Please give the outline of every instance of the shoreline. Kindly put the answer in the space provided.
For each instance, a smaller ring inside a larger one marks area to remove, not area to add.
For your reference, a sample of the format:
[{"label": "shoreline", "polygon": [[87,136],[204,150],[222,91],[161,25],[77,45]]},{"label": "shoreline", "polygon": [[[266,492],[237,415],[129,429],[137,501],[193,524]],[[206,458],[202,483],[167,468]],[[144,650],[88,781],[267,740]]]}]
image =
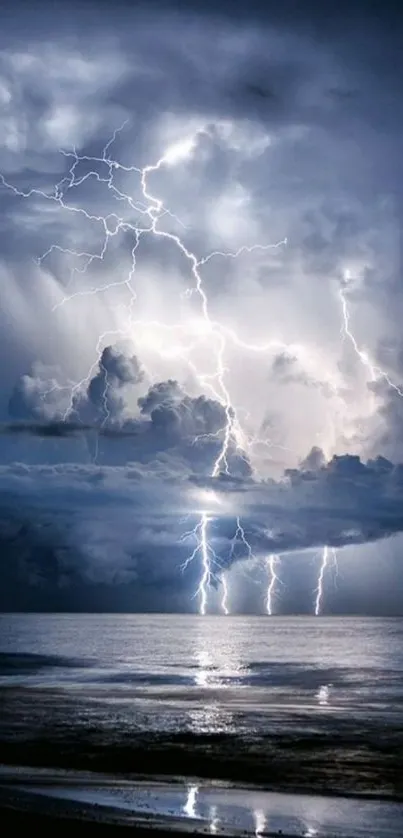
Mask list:
[{"label": "shoreline", "polygon": [[118,777],[103,777],[88,773],[79,775],[65,772],[36,771],[27,767],[13,772],[6,766],[0,766],[0,814],[2,823],[10,833],[16,829],[49,828],[55,832],[62,824],[79,835],[111,836],[129,827],[140,838],[178,838],[188,835],[219,835],[225,838],[272,838],[278,834],[286,838],[299,838],[317,834],[325,838],[338,834],[355,838],[362,835],[397,838],[402,834],[403,808],[401,803],[351,797],[282,793],[187,779],[172,781],[152,779],[122,779]]},{"label": "shoreline", "polygon": [[146,786],[151,789],[165,786],[173,789],[199,785],[212,790],[232,791],[237,790],[242,792],[283,796],[307,797],[312,796],[336,800],[341,799],[355,801],[403,804],[403,794],[374,791],[331,790],[315,787],[308,788],[303,784],[292,787],[279,782],[274,785],[245,780],[239,781],[228,778],[217,778],[213,776],[154,773],[148,774],[137,772],[108,774],[93,767],[92,771],[63,767],[26,765],[7,763],[0,763],[0,806],[2,797],[7,787],[11,790],[23,786],[27,793],[31,787],[39,786],[48,788],[57,787],[73,788],[78,786],[111,788],[120,787]]},{"label": "shoreline", "polygon": [[280,792],[325,794],[329,796],[348,796],[403,801],[403,755],[400,738],[384,741],[378,745],[353,737],[310,735],[301,736],[285,735],[246,740],[232,735],[139,735],[125,736],[114,731],[112,735],[95,731],[68,732],[65,728],[47,731],[47,735],[27,737],[26,733],[19,739],[15,730],[11,737],[0,736],[2,762],[10,767],[29,765],[34,770],[39,768],[117,776],[122,778],[140,775],[146,779],[159,776],[163,781],[186,777],[199,777],[202,782],[208,781],[251,786]]}]

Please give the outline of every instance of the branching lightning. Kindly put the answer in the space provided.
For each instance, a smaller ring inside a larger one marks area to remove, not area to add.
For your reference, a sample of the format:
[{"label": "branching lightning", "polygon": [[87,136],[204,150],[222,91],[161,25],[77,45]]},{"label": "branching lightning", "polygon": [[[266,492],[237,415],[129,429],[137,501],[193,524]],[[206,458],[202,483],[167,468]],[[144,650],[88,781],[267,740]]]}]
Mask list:
[{"label": "branching lightning", "polygon": [[[108,338],[133,336],[135,329],[152,329],[164,336],[168,330],[178,335],[178,345],[173,349],[155,347],[162,357],[178,356],[187,364],[203,391],[208,391],[224,408],[225,422],[217,438],[220,444],[218,453],[211,467],[211,478],[218,478],[221,473],[230,474],[229,460],[232,449],[247,458],[255,445],[273,445],[267,440],[259,440],[247,434],[241,425],[226,382],[226,351],[229,343],[248,352],[264,353],[286,349],[309,362],[305,346],[289,345],[274,339],[264,344],[247,343],[233,330],[211,318],[208,299],[203,283],[202,268],[213,259],[234,259],[259,251],[266,251],[286,245],[286,239],[274,244],[244,245],[232,252],[216,250],[200,258],[187,247],[182,236],[161,226],[164,218],[183,228],[183,223],[154,193],[150,180],[163,168],[169,169],[192,157],[196,150],[199,131],[169,147],[155,163],[140,167],[121,163],[112,156],[112,147],[121,131],[126,127],[126,123],[114,131],[99,157],[79,154],[76,149],[61,152],[69,167],[67,173],[50,191],[33,188],[24,191],[11,184],[0,173],[0,184],[20,199],[42,199],[99,229],[101,240],[98,250],[75,250],[53,242],[37,261],[39,266],[54,253],[60,253],[74,260],[73,274],[84,275],[93,264],[104,260],[111,241],[121,234],[132,236],[130,267],[125,277],[102,285],[66,293],[54,306],[54,311],[78,298],[101,294],[120,287],[127,295],[125,328],[106,331],[99,336],[96,346],[96,360],[83,379],[64,388],[70,393],[70,401],[63,418],[68,419],[73,411],[75,397],[88,383],[100,361],[102,348]],[[175,247],[187,263],[192,281],[185,293],[187,297],[197,296],[201,317],[195,334],[195,323],[173,326],[157,321],[135,320],[134,311],[137,297],[134,284],[139,246],[144,236],[167,240]],[[213,580],[221,580],[222,592],[221,605],[223,613],[228,614],[228,578],[223,572],[223,565],[213,548],[210,529],[214,518],[208,511],[202,511],[195,528],[181,539],[193,539],[197,545],[181,567],[184,571],[195,559],[201,563],[201,577],[195,594],[199,599],[200,614],[206,614],[209,588]],[[373,381],[382,377],[402,398],[403,392],[390,378],[386,372],[374,364],[367,353],[359,345],[351,329],[347,297],[344,288],[339,289],[342,312],[342,335],[350,341],[359,360],[368,370]],[[69,200],[87,182],[103,184],[116,205],[116,210],[105,215],[92,213]],[[203,341],[207,342],[210,352],[214,352],[215,370],[207,373],[198,368],[191,356],[193,349]],[[267,614],[271,614],[276,585],[279,581],[276,571],[279,557],[271,554],[267,561],[270,577],[266,601]],[[321,612],[324,576],[329,560],[329,548],[324,547],[315,602],[315,615]],[[116,183],[117,174],[137,177],[141,198],[136,200]],[[238,517],[231,550],[239,540],[243,545],[249,558],[255,558]],[[105,423],[108,419],[108,376],[105,375],[104,403]],[[117,212],[122,206],[127,215]],[[331,382],[333,392],[338,388]],[[331,554],[336,561],[334,550]]]},{"label": "branching lightning", "polygon": [[[341,333],[343,338],[349,340],[359,361],[368,371],[371,383],[374,383],[376,380],[383,379],[386,383],[399,397],[403,398],[403,391],[390,377],[387,371],[377,365],[371,358],[367,351],[360,346],[351,328],[351,319],[346,291],[353,278],[351,273],[348,269],[345,273],[343,283],[338,290],[338,294],[341,304],[342,320]],[[315,616],[320,615],[322,607],[324,580],[326,571],[331,562],[337,578],[338,573],[337,554],[335,548],[324,547],[322,553],[322,559],[319,571],[315,602]]]},{"label": "branching lightning", "polygon": [[233,558],[235,551],[237,543],[240,541],[246,549],[248,559],[253,559],[254,557],[251,546],[246,537],[245,531],[241,523],[239,515],[236,519],[236,528],[235,533],[231,541],[230,554],[230,559]]},{"label": "branching lightning", "polygon": [[[347,298],[345,292],[344,287],[339,287],[339,297],[341,302],[342,316],[342,327],[341,332],[344,338],[348,338],[356,354],[363,365],[369,372],[371,381],[373,382],[380,378],[385,380],[388,386],[392,388],[400,397],[403,397],[403,390],[393,381],[385,370],[375,364],[370,357],[366,350],[360,348],[350,326],[350,315]],[[351,280],[351,273],[347,271],[345,277],[344,286],[346,287]]]},{"label": "branching lightning", "polygon": [[[191,538],[196,541],[196,545],[191,555],[183,563],[181,567],[182,573],[199,556],[201,560],[202,572],[199,584],[194,595],[195,597],[199,597],[199,610],[201,615],[205,616],[207,607],[207,592],[213,578],[216,578],[221,566],[219,558],[216,554],[209,541],[208,532],[209,523],[213,520],[206,512],[202,512],[200,520],[194,529],[184,534],[180,540],[184,541]],[[223,600],[223,609],[224,613],[228,613],[226,606]],[[224,601],[227,589],[223,581],[224,589]]]},{"label": "branching lightning", "polygon": [[[33,187],[25,192],[9,183],[0,174],[0,183],[17,196],[27,199],[37,197],[56,204],[64,211],[75,214],[99,226],[102,234],[102,243],[97,253],[85,250],[77,251],[54,243],[37,260],[39,265],[54,252],[59,252],[74,258],[76,262],[75,272],[84,274],[95,261],[102,261],[107,253],[109,242],[121,232],[133,234],[134,241],[131,251],[131,265],[128,275],[123,279],[108,283],[103,286],[79,290],[65,296],[54,306],[54,310],[79,297],[97,295],[118,287],[126,288],[129,298],[127,309],[127,331],[108,331],[100,335],[96,347],[97,358],[85,378],[70,387],[70,403],[64,415],[67,420],[73,409],[75,395],[88,383],[100,358],[102,346],[108,337],[133,333],[136,323],[133,316],[136,293],[133,287],[137,254],[141,239],[145,235],[166,239],[173,243],[189,264],[193,282],[186,295],[198,294],[203,322],[203,337],[208,338],[215,351],[216,367],[214,374],[204,375],[189,358],[189,347],[178,351],[188,364],[203,389],[207,389],[224,408],[226,418],[219,452],[212,466],[211,477],[218,477],[221,472],[229,473],[228,454],[232,446],[243,452],[247,451],[249,443],[255,444],[255,440],[250,440],[241,428],[225,382],[225,352],[228,339],[251,351],[266,351],[281,345],[275,341],[266,346],[246,345],[236,334],[210,319],[208,300],[203,284],[200,269],[212,259],[217,257],[235,259],[246,253],[269,250],[286,244],[286,239],[273,245],[258,244],[251,246],[244,245],[234,252],[215,251],[200,259],[189,249],[179,235],[161,228],[160,222],[166,215],[179,224],[180,220],[164,206],[163,201],[154,195],[149,184],[150,177],[164,167],[171,167],[190,157],[195,149],[198,131],[193,137],[186,137],[166,150],[157,162],[143,167],[123,165],[111,156],[111,149],[119,133],[125,128],[126,123],[116,129],[104,148],[100,157],[78,154],[76,149],[60,152],[71,164],[67,175],[62,178],[50,193]],[[205,614],[207,605],[207,592],[213,576],[221,566],[209,540],[208,529],[211,519],[205,511],[192,533],[197,543],[193,552],[184,564],[183,569],[199,555],[203,572],[195,595],[199,595],[200,613]],[[113,198],[141,220],[133,222],[114,212],[104,215],[92,214],[82,207],[67,202],[67,197],[85,183],[92,180],[105,185]],[[136,201],[116,185],[114,176],[118,173],[139,175],[142,200]],[[228,614],[228,593],[227,580],[221,576],[223,590],[222,610]],[[108,418],[107,401],[108,380],[106,375],[104,392],[105,422]],[[162,330],[169,328],[166,324],[153,321],[153,326]],[[83,174],[79,174],[82,164],[89,169]],[[238,529],[244,541],[244,535],[238,519]],[[174,327],[180,333],[184,327]],[[142,321],[141,326],[150,325]]]},{"label": "branching lightning", "polygon": [[[236,527],[234,535],[230,543],[229,564],[234,557],[238,543],[241,544],[246,553],[247,559],[250,561],[256,561],[256,558],[252,550],[252,548],[246,536],[245,530],[241,523],[240,516],[237,516],[236,521]],[[221,602],[221,609],[225,615],[229,615],[228,598],[228,584],[226,576],[223,573],[222,577],[223,591]]]}]

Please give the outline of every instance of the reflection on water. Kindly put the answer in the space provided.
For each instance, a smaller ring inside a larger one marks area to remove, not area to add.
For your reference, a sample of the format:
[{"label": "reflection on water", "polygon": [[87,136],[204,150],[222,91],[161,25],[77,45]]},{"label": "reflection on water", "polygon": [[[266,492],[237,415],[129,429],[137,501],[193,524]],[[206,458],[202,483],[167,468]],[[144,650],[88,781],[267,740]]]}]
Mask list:
[{"label": "reflection on water", "polygon": [[[199,793],[199,785],[190,785],[187,790],[186,798],[182,810],[184,815],[192,819],[198,818],[203,820],[203,815],[201,815],[197,812],[196,807],[197,798]],[[218,830],[220,821],[217,812],[217,806],[212,804],[209,808],[207,817],[209,826],[209,830],[211,834],[216,834]]]},{"label": "reflection on water", "polygon": [[258,809],[254,810],[253,814],[255,833],[256,838],[260,838],[260,837],[265,830],[266,826],[266,818],[265,814],[262,810]]},{"label": "reflection on water", "polygon": [[217,806],[211,806],[209,812],[209,829],[211,834],[216,834],[218,830],[220,821],[217,815]]},{"label": "reflection on water", "polygon": [[[18,694],[18,703],[8,700],[7,719],[0,726],[9,737],[11,729],[32,739],[33,732],[39,735],[44,722],[80,734],[89,717],[93,725],[125,737],[127,729],[150,733],[235,733],[239,742],[284,731],[290,738],[308,726],[336,731],[342,726],[354,724],[365,740],[366,731],[376,723],[381,731],[403,725],[403,621],[359,619],[274,618],[270,621],[254,617],[205,617],[178,615],[0,615],[0,686],[25,687]],[[79,705],[80,713],[71,713],[71,700]],[[42,698],[38,702],[38,690],[42,690]]]},{"label": "reflection on water", "polygon": [[234,632],[228,624],[222,627],[210,622],[206,621],[201,627],[195,639],[194,650],[194,661],[196,670],[194,680],[197,686],[218,688],[223,689],[228,688],[236,680],[248,674],[248,668],[243,661],[245,654],[245,638]]},{"label": "reflection on water", "polygon": [[196,811],[196,802],[198,791],[198,785],[191,785],[188,789],[186,801],[182,811],[189,817],[192,818],[197,818]]},{"label": "reflection on water", "polygon": [[330,685],[322,685],[316,694],[316,697],[320,706],[329,706],[329,697]]},{"label": "reflection on water", "polygon": [[197,667],[195,675],[195,683],[197,686],[206,687],[211,684],[211,675],[210,670],[213,666],[212,661],[212,657],[208,651],[204,649],[198,649],[195,656]]},{"label": "reflection on water", "polygon": [[234,687],[240,690],[242,686],[241,679],[247,675],[249,670],[243,661],[245,653],[245,638],[232,631],[229,625],[219,625],[215,622],[203,621],[197,634],[193,650],[194,660],[194,685],[207,691],[204,699],[190,714],[193,730],[198,733],[213,732],[223,732],[233,725],[234,719],[233,714],[225,703],[225,692]]},{"label": "reflection on water", "polygon": [[223,733],[234,728],[234,715],[230,710],[215,702],[206,700],[200,706],[189,711],[189,716],[190,728],[193,733],[201,734],[212,733]]},{"label": "reflection on water", "polygon": [[99,776],[95,779],[88,775],[81,782],[70,774],[68,782],[56,772],[37,771],[37,786],[34,781],[35,773],[32,769],[22,769],[12,775],[13,769],[7,769],[8,777],[0,772],[0,790],[4,781],[8,790],[14,778],[14,796],[21,790],[29,790],[30,795],[55,799],[60,801],[71,800],[87,806],[97,805],[97,819],[102,807],[118,809],[122,817],[127,813],[133,826],[133,815],[156,817],[159,825],[175,823],[175,819],[179,817],[185,832],[195,834],[243,834],[252,838],[283,834],[295,838],[344,838],[347,834],[351,838],[400,838],[403,834],[403,808],[401,804],[349,798],[337,798],[264,792],[258,790],[198,784],[149,784],[140,782],[119,784],[118,780],[112,784],[110,779],[103,785]]}]

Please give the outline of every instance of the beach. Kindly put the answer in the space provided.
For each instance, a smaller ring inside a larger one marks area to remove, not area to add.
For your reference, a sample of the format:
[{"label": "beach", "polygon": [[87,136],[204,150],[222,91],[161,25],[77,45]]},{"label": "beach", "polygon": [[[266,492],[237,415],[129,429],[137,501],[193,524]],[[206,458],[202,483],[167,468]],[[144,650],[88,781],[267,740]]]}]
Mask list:
[{"label": "beach", "polygon": [[28,822],[42,826],[60,821],[77,824],[79,829],[90,828],[94,833],[131,827],[142,834],[193,834],[274,836],[279,834],[304,838],[311,836],[335,836],[355,838],[362,835],[397,836],[402,824],[401,807],[398,803],[346,797],[268,792],[254,787],[187,779],[166,782],[161,779],[124,779],[109,775],[21,768],[13,770],[2,767],[0,774],[0,800],[5,822],[12,824]]},{"label": "beach", "polygon": [[266,834],[336,836],[401,836],[403,828],[402,640],[403,620],[379,620],[212,618],[165,616],[3,615],[0,648],[0,740],[1,744],[0,801],[6,823],[17,823],[18,818],[59,818],[91,823],[91,830],[136,824],[136,829],[260,835]]}]

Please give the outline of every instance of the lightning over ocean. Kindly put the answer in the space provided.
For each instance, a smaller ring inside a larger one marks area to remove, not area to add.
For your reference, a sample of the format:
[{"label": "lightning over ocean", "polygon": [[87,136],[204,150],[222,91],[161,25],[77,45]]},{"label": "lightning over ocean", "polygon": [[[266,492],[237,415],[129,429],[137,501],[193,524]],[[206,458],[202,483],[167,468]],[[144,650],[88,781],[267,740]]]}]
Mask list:
[{"label": "lightning over ocean", "polygon": [[[402,388],[398,326],[391,313],[389,293],[398,280],[398,200],[388,184],[392,175],[369,166],[373,148],[367,132],[365,155],[350,145],[347,112],[355,95],[356,65],[340,65],[329,50],[310,67],[305,36],[296,28],[301,75],[293,68],[298,108],[283,66],[289,35],[274,23],[241,38],[238,50],[224,25],[217,28],[221,66],[207,70],[205,39],[180,18],[191,47],[182,60],[198,82],[194,102],[181,71],[181,46],[164,53],[159,26],[140,14],[135,53],[110,45],[107,73],[98,39],[90,56],[61,38],[61,60],[49,42],[41,53],[33,43],[26,53],[11,46],[1,57],[0,93],[5,111],[3,151],[0,162],[0,200],[4,203],[5,330],[14,329],[22,357],[9,371],[1,429],[7,463],[21,462],[51,483],[67,465],[80,492],[79,467],[94,473],[107,493],[104,518],[91,523],[82,514],[61,511],[57,538],[68,578],[77,544],[84,555],[85,578],[134,585],[138,575],[152,587],[172,583],[173,606],[228,616],[247,606],[271,616],[287,610],[299,577],[293,562],[305,567],[309,590],[302,609],[318,615],[332,611],[339,594],[328,581],[349,563],[349,552],[400,533],[397,496]],[[108,520],[113,482],[122,487],[121,524],[113,533]],[[371,496],[360,489],[363,479],[373,486],[378,512],[371,521]],[[268,64],[260,82],[250,57],[256,52]],[[337,156],[342,148],[350,164],[341,178]],[[32,470],[21,485],[29,508]],[[391,518],[382,509],[386,496],[397,505]],[[26,130],[36,107],[41,115],[30,135]],[[166,61],[172,89],[165,86],[160,71]],[[244,66],[245,81],[235,80],[234,66]]]},{"label": "lightning over ocean", "polygon": [[218,1],[182,0],[2,0],[0,34],[0,812],[4,834],[50,834],[64,825],[75,835],[117,835],[129,827],[138,836],[275,838],[400,838],[403,834],[403,347],[402,6],[395,0]]},{"label": "lightning over ocean", "polygon": [[[57,204],[62,211],[84,215],[85,219],[98,225],[101,231],[101,244],[97,252],[76,251],[53,242],[44,254],[38,256],[38,264],[42,264],[55,250],[75,260],[74,272],[84,273],[96,259],[102,261],[105,257],[110,240],[121,232],[132,235],[134,242],[131,248],[131,265],[127,276],[120,281],[85,290],[79,290],[66,296],[54,306],[54,310],[71,302],[80,296],[101,294],[117,286],[127,291],[128,299],[126,311],[127,325],[118,337],[131,339],[138,328],[145,329],[149,326],[163,333],[167,325],[163,323],[136,322],[135,310],[136,292],[134,287],[137,253],[143,235],[170,240],[188,262],[193,285],[185,290],[185,296],[197,295],[200,302],[200,325],[196,321],[196,329],[201,331],[201,338],[210,342],[215,360],[213,372],[207,375],[198,369],[191,358],[192,344],[181,346],[180,341],[177,350],[189,365],[202,389],[208,391],[224,408],[225,424],[216,436],[221,440],[218,454],[212,465],[211,477],[218,477],[222,471],[229,475],[228,454],[233,447],[247,454],[251,443],[242,429],[225,382],[225,355],[227,342],[234,340],[249,349],[238,336],[228,332],[210,318],[207,296],[203,286],[201,267],[215,257],[233,259],[256,250],[264,251],[286,245],[286,239],[273,245],[267,244],[243,245],[235,252],[213,252],[200,259],[184,244],[183,235],[165,230],[161,226],[161,219],[167,216],[180,226],[180,222],[150,190],[149,179],[163,167],[177,166],[195,152],[198,135],[183,138],[166,150],[155,164],[148,164],[142,168],[124,165],[111,156],[113,144],[118,134],[127,126],[123,125],[115,131],[98,158],[62,150],[61,154],[72,163],[67,174],[49,193],[33,188],[25,192],[16,188],[0,175],[2,185],[20,198],[29,199],[35,196]],[[139,222],[129,221],[115,212],[95,216],[80,206],[69,202],[70,192],[76,195],[78,188],[92,179],[104,185],[114,198],[140,218]],[[208,591],[217,562],[215,554],[209,540],[208,526],[211,520],[204,511],[194,530],[197,545],[189,560],[201,556],[201,574],[198,590],[200,598],[200,614],[206,614]],[[74,396],[90,379],[95,367],[101,360],[101,348],[111,333],[104,332],[99,336],[96,349],[98,357],[85,378],[71,386],[69,406],[63,416],[66,421],[74,411]],[[138,175],[141,187],[141,200],[137,201],[116,186],[114,180],[115,174],[121,172]],[[107,404],[108,379],[106,375],[103,396],[105,408],[105,421],[109,418]],[[227,589],[224,580],[223,611],[227,613]],[[183,327],[172,327],[178,334],[179,342],[183,337]],[[195,324],[190,322],[188,332],[194,332]],[[266,347],[253,347],[253,351],[264,351]]]},{"label": "lightning over ocean", "polygon": [[[142,167],[124,164],[114,157],[113,147],[121,133],[129,129],[126,122],[113,132],[99,157],[62,149],[60,153],[68,165],[67,173],[53,188],[46,191],[35,188],[19,189],[0,175],[1,185],[17,198],[25,200],[39,199],[57,207],[61,213],[81,216],[99,231],[99,245],[92,250],[78,250],[53,242],[36,260],[41,267],[56,253],[72,263],[72,278],[83,277],[95,264],[105,261],[114,240],[119,236],[129,236],[130,266],[123,278],[67,293],[53,306],[53,311],[75,303],[81,297],[102,295],[116,288],[124,292],[127,302],[121,303],[125,324],[120,329],[100,332],[96,345],[96,359],[83,379],[68,386],[56,381],[53,388],[69,390],[69,401],[62,418],[67,421],[74,417],[76,400],[84,386],[89,384],[98,365],[105,372],[102,396],[105,424],[110,418],[108,403],[109,378],[102,364],[103,352],[111,336],[136,342],[137,334],[155,334],[154,351],[162,357],[179,356],[194,377],[201,391],[211,396],[222,406],[224,423],[213,435],[218,443],[217,454],[211,465],[211,479],[218,479],[222,474],[231,476],[230,459],[234,452],[255,470],[254,446],[273,445],[268,437],[261,438],[243,428],[227,385],[228,344],[234,344],[246,353],[266,354],[278,349],[286,355],[295,352],[309,357],[310,348],[294,346],[276,338],[262,344],[250,343],[238,333],[210,315],[208,294],[203,283],[203,268],[213,260],[224,261],[285,248],[287,238],[275,243],[243,244],[234,251],[213,251],[206,256],[197,256],[186,244],[186,227],[158,195],[157,176],[164,169],[169,171],[197,158],[198,144],[209,128],[201,128],[170,145],[157,160]],[[188,266],[191,283],[181,296],[189,301],[196,296],[198,304],[187,321],[173,324],[158,320],[139,320],[136,315],[136,272],[141,241],[145,237],[170,242]],[[212,528],[214,517],[210,511],[202,510],[192,532],[182,537],[182,541],[192,536],[196,546],[182,565],[183,572],[196,560],[199,565],[199,581],[195,591],[202,616],[207,612],[211,583],[220,584],[222,589],[221,608],[223,614],[229,614],[229,583],[221,557],[215,552]],[[373,365],[364,351],[360,350],[351,328],[347,298],[341,285],[339,293],[342,306],[342,335],[349,338],[359,361],[368,369],[371,382],[382,376],[400,397],[402,393],[383,369]],[[91,182],[103,187],[108,198],[113,198],[113,211],[95,214],[80,203],[80,189]],[[267,614],[273,614],[273,598],[276,593],[278,557],[272,554],[267,561],[269,576],[266,604]],[[319,615],[322,605],[324,578],[330,553],[335,562],[335,549],[325,546],[316,589],[315,614]],[[238,515],[231,548],[232,554],[239,538],[251,560],[253,553]],[[212,356],[212,366],[209,372],[192,355],[199,345]],[[136,198],[115,180],[120,174],[138,180],[134,188],[139,194]],[[42,395],[44,401],[53,391],[45,390]],[[172,348],[166,338],[174,341]],[[172,229],[163,226],[168,221]],[[216,502],[212,491],[209,496]]]}]

